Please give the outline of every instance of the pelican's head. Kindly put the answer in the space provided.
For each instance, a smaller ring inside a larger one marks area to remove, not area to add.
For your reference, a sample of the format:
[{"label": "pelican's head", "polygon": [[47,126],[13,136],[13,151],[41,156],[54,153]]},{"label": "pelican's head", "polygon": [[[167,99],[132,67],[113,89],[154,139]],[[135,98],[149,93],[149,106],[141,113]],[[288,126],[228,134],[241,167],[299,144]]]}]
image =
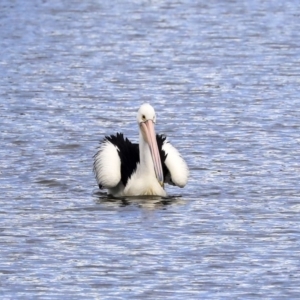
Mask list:
[{"label": "pelican's head", "polygon": [[140,127],[140,128],[144,142],[149,145],[155,172],[157,180],[158,180],[161,186],[163,186],[164,180],[161,160],[157,143],[154,125],[156,121],[156,116],[154,108],[150,104],[146,103],[139,108],[137,116],[137,121]]},{"label": "pelican's head", "polygon": [[156,121],[156,116],[154,108],[149,104],[147,103],[143,103],[145,104],[141,105],[138,111],[137,118],[137,122],[140,124],[146,121],[151,120],[154,124]]}]

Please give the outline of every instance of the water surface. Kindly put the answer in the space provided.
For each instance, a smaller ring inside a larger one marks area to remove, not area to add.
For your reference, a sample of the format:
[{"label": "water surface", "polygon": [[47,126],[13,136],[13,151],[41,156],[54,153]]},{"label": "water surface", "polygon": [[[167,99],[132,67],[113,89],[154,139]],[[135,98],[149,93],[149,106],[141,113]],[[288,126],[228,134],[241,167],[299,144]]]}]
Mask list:
[{"label": "water surface", "polygon": [[[1,132],[0,167],[1,194],[0,199],[0,291],[2,299],[285,299],[297,299],[300,293],[299,266],[300,235],[299,136],[300,102],[299,98],[300,68],[300,26],[298,1],[213,1],[206,3],[199,1],[67,1],[4,1],[0,5],[0,100],[0,128]],[[157,132],[166,134],[183,155],[190,168],[190,181],[184,189],[168,188],[169,199],[111,199],[98,190],[92,171],[93,156],[99,141],[106,135],[121,131],[133,141],[138,140],[138,130],[135,118],[138,106],[146,101],[151,102],[158,114]]]}]

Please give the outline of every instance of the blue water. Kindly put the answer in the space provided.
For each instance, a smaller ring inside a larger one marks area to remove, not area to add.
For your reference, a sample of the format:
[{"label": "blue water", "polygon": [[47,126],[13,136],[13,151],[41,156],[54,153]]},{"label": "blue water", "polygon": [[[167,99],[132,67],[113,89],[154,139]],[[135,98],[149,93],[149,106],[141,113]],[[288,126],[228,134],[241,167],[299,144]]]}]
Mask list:
[{"label": "blue water", "polygon": [[[3,0],[0,4],[0,129],[1,133],[0,164],[0,294],[3,299],[298,299],[300,294],[299,264],[300,246],[299,124],[300,116],[300,30],[298,1],[212,1],[208,3],[201,1],[79,1]],[[106,135],[121,131],[133,141],[138,141],[138,130],[135,117],[138,107],[144,102],[150,102],[156,109],[158,120],[156,131],[165,134],[186,160],[190,168],[190,180],[184,189],[168,187],[169,199],[135,199],[112,200],[98,190],[92,171],[93,157],[99,142]]]}]

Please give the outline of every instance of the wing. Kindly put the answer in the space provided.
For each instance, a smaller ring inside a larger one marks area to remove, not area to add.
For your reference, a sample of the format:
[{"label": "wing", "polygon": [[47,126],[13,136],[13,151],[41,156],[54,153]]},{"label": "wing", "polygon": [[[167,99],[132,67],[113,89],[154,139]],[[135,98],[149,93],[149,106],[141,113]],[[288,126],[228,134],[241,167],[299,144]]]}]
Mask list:
[{"label": "wing", "polygon": [[121,161],[118,153],[119,149],[116,145],[112,143],[109,137],[106,137],[101,143],[98,151],[94,156],[94,171],[99,188],[112,188],[118,185],[121,179],[121,171],[120,169],[121,165]]},{"label": "wing", "polygon": [[165,136],[161,135],[157,135],[157,141],[160,152],[161,160],[163,165],[163,169],[165,181],[167,183],[181,187],[185,186],[187,182],[189,174],[189,170],[186,163],[179,153],[177,149],[170,144],[167,140]]},{"label": "wing", "polygon": [[139,162],[139,149],[138,145],[132,143],[120,133],[115,134],[117,135],[106,136],[104,140],[101,142],[100,147],[98,151],[94,157],[94,173],[95,173],[97,182],[100,188],[104,187],[110,189],[116,187],[121,181],[125,187],[128,180],[136,169]]}]

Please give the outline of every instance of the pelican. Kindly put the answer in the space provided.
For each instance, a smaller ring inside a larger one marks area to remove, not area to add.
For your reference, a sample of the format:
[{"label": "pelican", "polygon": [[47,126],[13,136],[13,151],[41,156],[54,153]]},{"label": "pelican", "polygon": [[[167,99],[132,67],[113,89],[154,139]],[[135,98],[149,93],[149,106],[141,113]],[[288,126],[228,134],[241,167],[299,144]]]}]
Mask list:
[{"label": "pelican", "polygon": [[164,182],[173,185],[183,188],[186,185],[189,173],[188,166],[175,147],[170,144],[164,135],[156,135],[154,127],[156,120],[156,116],[154,108],[150,104],[146,103],[140,106],[137,115],[137,122],[139,126],[139,144],[131,143],[121,132],[114,135],[106,136],[100,144],[98,151],[94,156],[94,171],[97,183],[100,189],[107,189],[109,194],[115,197],[132,196],[150,195],[166,197],[167,193],[164,189]]}]

